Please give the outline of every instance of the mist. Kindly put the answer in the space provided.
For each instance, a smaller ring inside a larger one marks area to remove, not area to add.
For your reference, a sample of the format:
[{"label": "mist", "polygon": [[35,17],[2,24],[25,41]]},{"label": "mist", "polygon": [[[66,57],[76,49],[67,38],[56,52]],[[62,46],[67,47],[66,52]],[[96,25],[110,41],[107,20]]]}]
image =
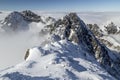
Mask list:
[{"label": "mist", "polygon": [[32,23],[30,27],[29,25],[30,29],[27,31],[23,31],[15,33],[14,32],[12,33],[7,33],[3,34],[5,33],[0,34],[0,70],[4,69],[8,67],[13,66],[23,61],[24,61],[24,57],[27,49],[28,49],[35,46],[39,46],[44,40],[45,39],[44,36],[39,34],[39,31],[42,29],[38,28],[41,26],[39,24],[39,27],[37,27],[33,22],[33,25]]},{"label": "mist", "polygon": [[[6,34],[2,33],[2,35],[0,32],[0,70],[4,69],[8,67],[13,66],[23,61],[24,61],[24,56],[26,52],[26,50],[32,47],[36,46],[40,46],[40,44],[44,41],[47,36],[43,36],[43,34],[40,35],[39,33],[40,31],[45,25],[44,25],[41,23],[32,23],[29,25],[29,29],[28,31],[24,31],[16,33],[8,34],[10,33],[4,33]],[[83,21],[87,24],[95,24],[95,23],[99,25],[102,28],[107,24],[111,22],[112,21],[118,26],[120,25],[119,22],[120,17],[119,13],[98,13],[100,12],[96,13],[91,13],[87,12],[89,13],[78,13],[78,14]],[[58,19],[68,13],[65,13],[56,14],[50,13],[52,14],[48,13],[43,13],[45,14],[41,13],[41,14],[39,12],[37,13],[41,15],[44,16],[51,16],[57,19]],[[4,16],[2,14],[3,18],[4,18],[5,15],[6,17],[6,13]]]}]

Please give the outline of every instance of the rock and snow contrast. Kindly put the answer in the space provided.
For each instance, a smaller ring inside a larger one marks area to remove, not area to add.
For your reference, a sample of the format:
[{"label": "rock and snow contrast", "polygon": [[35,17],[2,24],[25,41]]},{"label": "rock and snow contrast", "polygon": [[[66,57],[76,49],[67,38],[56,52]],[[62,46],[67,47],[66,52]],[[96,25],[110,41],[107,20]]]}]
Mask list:
[{"label": "rock and snow contrast", "polygon": [[3,30],[8,32],[9,31],[13,31],[28,30],[29,28],[29,24],[34,22],[38,23],[39,22],[45,24],[47,23],[45,22],[52,22],[53,20],[53,18],[49,17],[45,18],[45,19],[40,16],[38,16],[38,15],[34,13],[29,10],[25,10],[27,11],[18,12],[16,11],[12,12],[6,17],[5,18],[1,23],[2,24],[1,28],[5,29]]},{"label": "rock and snow contrast", "polygon": [[5,70],[1,72],[2,78],[4,80],[10,79],[13,80],[105,80],[109,79],[114,80],[114,78],[107,73],[103,68],[101,68],[99,63],[89,54],[84,50],[82,49],[77,45],[70,42],[66,40],[60,40],[60,41],[52,43],[41,48],[42,47],[36,47],[29,49],[29,55],[26,60],[26,61],[17,65],[9,69]]},{"label": "rock and snow contrast", "polygon": [[[21,12],[13,12],[8,15],[2,22],[1,20],[1,28],[4,32],[9,33],[9,30],[15,33],[20,31],[23,30],[30,30],[30,24],[34,25],[35,24],[40,24],[39,28],[35,29],[39,36],[46,36],[40,38],[44,38],[43,39],[42,43],[38,46],[37,47],[33,47],[27,50],[24,59],[25,59],[23,62],[16,65],[0,71],[0,80],[119,80],[120,78],[120,68],[119,39],[117,39],[117,36],[119,36],[119,27],[117,26],[112,22],[106,26],[105,24],[104,29],[102,29],[96,24],[85,24],[83,20],[75,13],[70,13],[66,15],[62,18],[60,19],[56,19],[52,17],[51,16],[47,17],[40,16],[28,10]],[[39,26],[35,26],[33,27],[37,27]],[[115,47],[118,46],[118,48]]]}]

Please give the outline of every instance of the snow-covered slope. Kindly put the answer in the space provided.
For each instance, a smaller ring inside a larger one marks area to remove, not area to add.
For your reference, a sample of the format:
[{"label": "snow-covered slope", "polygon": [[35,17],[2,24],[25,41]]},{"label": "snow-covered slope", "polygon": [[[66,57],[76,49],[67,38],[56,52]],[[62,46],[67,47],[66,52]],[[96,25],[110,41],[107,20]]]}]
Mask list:
[{"label": "snow-covered slope", "polygon": [[2,77],[1,78],[1,79],[6,80],[9,78],[11,80],[116,80],[108,74],[103,68],[101,68],[99,63],[88,53],[79,46],[66,40],[60,40],[60,41],[49,44],[43,47],[36,47],[29,49],[29,55],[25,61],[9,69],[7,69],[3,71],[0,73]]},{"label": "snow-covered slope", "polygon": [[76,13],[71,13],[61,18],[63,19],[59,19],[53,23],[49,24],[44,27],[43,28],[40,33],[41,34],[50,35],[43,41],[44,45],[38,46],[40,47],[35,47],[27,50],[25,57],[25,61],[15,66],[9,68],[2,71],[0,71],[0,78],[4,80],[52,80],[113,80],[120,79],[120,67],[119,63],[120,58],[113,52],[110,50],[95,37],[93,33],[86,25],[77,15]]}]

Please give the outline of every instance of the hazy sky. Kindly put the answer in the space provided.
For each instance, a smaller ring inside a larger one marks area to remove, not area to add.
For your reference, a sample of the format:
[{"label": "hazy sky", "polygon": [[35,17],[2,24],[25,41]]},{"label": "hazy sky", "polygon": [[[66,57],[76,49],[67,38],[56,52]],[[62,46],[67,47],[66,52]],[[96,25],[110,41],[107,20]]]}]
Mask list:
[{"label": "hazy sky", "polygon": [[27,9],[34,10],[49,11],[120,11],[120,0],[0,0],[0,10],[23,10]]}]

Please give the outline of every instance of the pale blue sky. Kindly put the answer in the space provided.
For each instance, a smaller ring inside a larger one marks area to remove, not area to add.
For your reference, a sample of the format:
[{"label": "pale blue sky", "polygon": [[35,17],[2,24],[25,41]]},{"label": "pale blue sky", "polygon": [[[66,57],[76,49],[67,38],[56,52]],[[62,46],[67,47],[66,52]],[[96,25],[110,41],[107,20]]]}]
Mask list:
[{"label": "pale blue sky", "polygon": [[0,0],[0,10],[23,10],[27,9],[32,10],[50,11],[79,11],[77,12],[82,11],[120,11],[120,0]]}]

